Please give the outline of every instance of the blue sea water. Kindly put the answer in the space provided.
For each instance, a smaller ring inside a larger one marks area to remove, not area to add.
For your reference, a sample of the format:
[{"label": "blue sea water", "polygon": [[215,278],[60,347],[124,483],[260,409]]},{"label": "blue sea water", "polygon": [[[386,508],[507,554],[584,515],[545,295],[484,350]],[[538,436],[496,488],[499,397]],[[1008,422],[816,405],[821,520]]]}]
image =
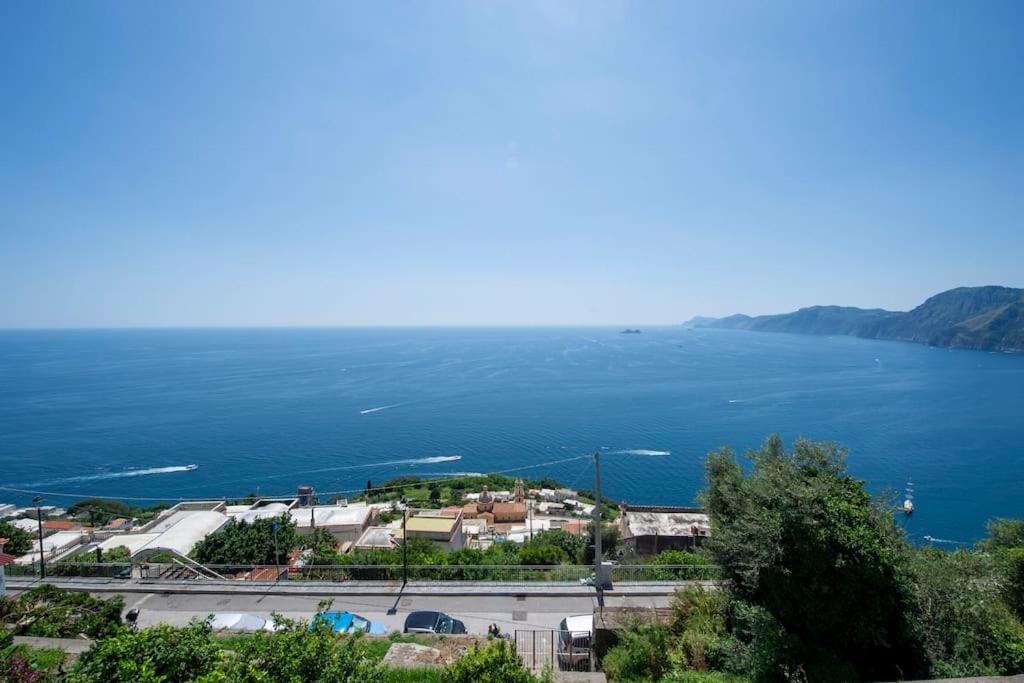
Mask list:
[{"label": "blue sea water", "polygon": [[[647,329],[635,336],[604,328],[325,329],[0,331],[0,486],[45,492],[46,502],[58,505],[86,495],[168,499],[293,493],[299,484],[312,484],[321,492],[345,492],[397,475],[522,470],[524,477],[550,476],[577,487],[592,487],[593,469],[588,459],[572,459],[601,449],[603,486],[609,496],[640,503],[689,504],[703,485],[703,455],[724,444],[740,451],[759,445],[769,433],[837,441],[850,448],[849,468],[875,491],[888,487],[900,491],[913,478],[918,512],[907,522],[910,535],[968,542],[983,536],[986,519],[1024,514],[1024,357],[847,338],[672,328]],[[0,502],[27,503],[32,494],[0,489]]]}]

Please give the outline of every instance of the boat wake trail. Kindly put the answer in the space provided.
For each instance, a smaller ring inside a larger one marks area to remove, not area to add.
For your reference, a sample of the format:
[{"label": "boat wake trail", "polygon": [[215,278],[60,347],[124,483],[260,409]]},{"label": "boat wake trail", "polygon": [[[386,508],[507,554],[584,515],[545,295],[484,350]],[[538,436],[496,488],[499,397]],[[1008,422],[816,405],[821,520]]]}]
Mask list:
[{"label": "boat wake trail", "polygon": [[359,414],[364,415],[378,412],[386,410],[403,405],[403,403],[396,403],[398,404],[393,404],[361,410],[360,409]]},{"label": "boat wake trail", "polygon": [[398,465],[411,465],[434,464],[458,461],[462,459],[462,455],[440,455],[380,462],[322,468],[260,477],[264,479],[274,479],[299,475],[351,470],[379,468],[385,468]]},{"label": "boat wake trail", "polygon": [[105,473],[93,475],[85,475],[40,482],[34,485],[44,485],[113,479],[119,479],[124,478],[191,471],[198,468],[194,465],[182,465],[153,468],[139,469]]},{"label": "boat wake trail", "polygon": [[443,477],[481,477],[486,476],[482,473],[478,472],[471,472],[456,471],[452,472],[438,472],[422,473],[422,476]]},{"label": "boat wake trail", "polygon": [[671,455],[671,451],[666,451],[642,449],[628,449],[624,450],[611,451],[612,454],[637,455],[640,456],[667,456]]},{"label": "boat wake trail", "polygon": [[421,458],[393,461],[386,463],[380,463],[380,465],[413,464],[434,464],[461,460],[463,456],[457,455],[447,455],[443,456],[433,456]]},{"label": "boat wake trail", "polygon": [[934,543],[938,543],[958,545],[966,545],[965,543],[958,541],[946,539],[937,538],[926,534],[923,538],[927,541]]}]

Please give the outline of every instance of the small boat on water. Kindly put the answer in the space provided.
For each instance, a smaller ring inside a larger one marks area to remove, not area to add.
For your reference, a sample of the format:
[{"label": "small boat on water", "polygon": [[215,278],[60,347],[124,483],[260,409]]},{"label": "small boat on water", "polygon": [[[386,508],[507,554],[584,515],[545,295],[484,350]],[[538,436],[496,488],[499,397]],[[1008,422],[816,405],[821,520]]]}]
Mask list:
[{"label": "small boat on water", "polygon": [[902,506],[904,514],[908,515],[912,515],[914,511],[913,492],[913,483],[908,480],[906,491],[906,496]]},{"label": "small boat on water", "polygon": [[189,464],[185,466],[184,471],[193,471],[198,469],[200,467],[196,464]]}]

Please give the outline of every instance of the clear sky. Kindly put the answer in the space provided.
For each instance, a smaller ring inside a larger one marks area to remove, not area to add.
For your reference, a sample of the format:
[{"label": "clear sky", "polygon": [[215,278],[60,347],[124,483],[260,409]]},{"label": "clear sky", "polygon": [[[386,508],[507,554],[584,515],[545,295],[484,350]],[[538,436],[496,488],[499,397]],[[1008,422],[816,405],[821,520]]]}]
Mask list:
[{"label": "clear sky", "polygon": [[907,309],[940,290],[973,283],[1024,286],[1024,2],[975,2],[614,2],[555,0],[499,2],[73,2],[5,0],[0,15],[0,328],[73,326],[676,323],[698,314],[781,312],[817,302]]}]

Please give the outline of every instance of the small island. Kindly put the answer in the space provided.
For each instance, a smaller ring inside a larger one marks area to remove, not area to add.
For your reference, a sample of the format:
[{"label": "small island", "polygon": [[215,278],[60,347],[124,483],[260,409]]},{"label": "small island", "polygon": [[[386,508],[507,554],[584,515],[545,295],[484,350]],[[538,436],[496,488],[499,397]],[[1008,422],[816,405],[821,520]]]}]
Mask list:
[{"label": "small island", "polygon": [[623,330],[619,333],[624,334],[637,334],[641,333],[641,329],[630,329],[628,328]]}]

